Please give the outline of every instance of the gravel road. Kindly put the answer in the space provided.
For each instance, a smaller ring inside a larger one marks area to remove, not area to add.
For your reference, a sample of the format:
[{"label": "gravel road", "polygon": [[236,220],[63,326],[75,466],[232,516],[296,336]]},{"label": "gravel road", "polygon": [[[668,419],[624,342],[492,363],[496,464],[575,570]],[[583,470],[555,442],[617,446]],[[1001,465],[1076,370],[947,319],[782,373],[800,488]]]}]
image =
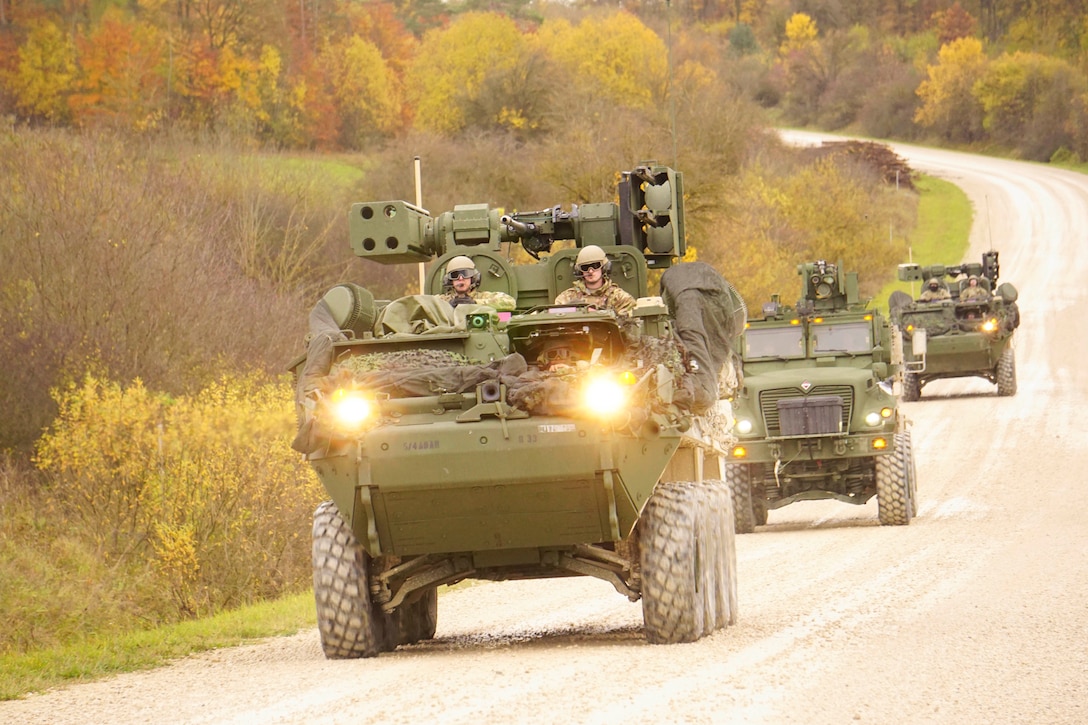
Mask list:
[{"label": "gravel road", "polygon": [[629,603],[605,583],[590,579],[489,583],[441,595],[436,639],[372,659],[334,662],[323,659],[315,629],[258,644],[194,656],[160,669],[67,688],[0,705],[0,722],[9,723],[508,723],[1088,723],[1088,435],[1079,414],[1088,411],[1088,177],[1035,165],[896,145],[912,166],[959,184],[977,208],[969,260],[992,245],[1001,252],[1002,279],[1018,286],[1023,322],[1017,334],[1018,395],[999,399],[992,385],[980,380],[940,381],[927,386],[920,402],[904,404],[911,419],[919,472],[919,515],[909,527],[879,527],[875,501],[858,508],[830,501],[799,503],[771,513],[768,525],[738,538],[739,624],[693,644],[651,647],[641,638],[641,605]]}]

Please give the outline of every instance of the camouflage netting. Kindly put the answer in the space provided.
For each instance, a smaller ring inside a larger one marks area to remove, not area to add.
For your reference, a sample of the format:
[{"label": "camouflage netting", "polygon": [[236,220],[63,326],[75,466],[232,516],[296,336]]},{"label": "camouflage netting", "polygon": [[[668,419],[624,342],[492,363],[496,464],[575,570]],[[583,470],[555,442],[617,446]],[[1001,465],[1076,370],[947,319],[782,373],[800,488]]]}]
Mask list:
[{"label": "camouflage netting", "polygon": [[[298,380],[297,401],[302,411],[312,410],[320,396],[346,380],[374,394],[398,398],[474,392],[482,383],[493,381],[506,386],[506,402],[514,408],[541,415],[569,415],[578,404],[578,385],[590,366],[586,362],[544,370],[532,367],[516,352],[489,364],[471,364],[465,356],[442,350],[420,349],[348,356],[334,364],[334,342],[347,339],[336,324],[324,300],[311,311],[308,354]],[[746,318],[745,305],[731,285],[706,264],[692,263],[670,268],[661,279],[665,300],[674,317],[679,340],[639,337],[629,343],[621,365],[642,375],[662,364],[678,382],[671,403],[704,417],[703,428],[728,430],[732,419],[719,411],[719,399],[731,395],[739,386],[739,360],[731,344],[743,330]],[[463,315],[456,315],[446,302],[424,296],[412,296],[391,302],[374,323],[375,336],[395,339],[464,329]],[[315,451],[324,443],[311,415],[305,415],[293,447],[304,453]],[[662,410],[668,405],[653,396],[633,402],[628,426],[636,429],[655,407]]]},{"label": "camouflage netting", "polygon": [[686,382],[690,382],[691,410],[700,414],[709,410],[721,398],[730,397],[740,386],[740,359],[733,347],[735,339],[743,332],[747,319],[746,305],[733,286],[709,265],[698,262],[677,265],[668,269],[661,278],[662,295],[675,321],[678,336],[696,364]]}]

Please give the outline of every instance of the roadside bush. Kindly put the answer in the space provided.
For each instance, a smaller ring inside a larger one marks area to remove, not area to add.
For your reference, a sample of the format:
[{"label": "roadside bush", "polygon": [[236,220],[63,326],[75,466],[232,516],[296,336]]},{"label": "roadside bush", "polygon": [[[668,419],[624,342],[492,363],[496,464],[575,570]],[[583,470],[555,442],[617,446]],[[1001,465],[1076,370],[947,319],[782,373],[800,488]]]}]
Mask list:
[{"label": "roadside bush", "polygon": [[310,574],[308,530],[311,514],[322,494],[312,472],[288,446],[295,426],[291,386],[287,380],[269,381],[256,375],[223,379],[192,396],[172,397],[148,390],[140,381],[124,386],[91,377],[56,394],[60,415],[37,445],[36,463],[44,478],[46,499],[66,524],[70,536],[81,538],[98,562],[126,582],[124,596],[134,602],[143,620],[162,622],[205,614],[306,587]]}]

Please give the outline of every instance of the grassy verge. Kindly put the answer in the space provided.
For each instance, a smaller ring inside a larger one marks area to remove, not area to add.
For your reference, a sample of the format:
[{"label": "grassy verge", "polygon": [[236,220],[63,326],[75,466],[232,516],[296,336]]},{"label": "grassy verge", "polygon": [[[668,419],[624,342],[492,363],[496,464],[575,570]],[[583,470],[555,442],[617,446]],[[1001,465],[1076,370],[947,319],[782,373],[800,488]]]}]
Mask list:
[{"label": "grassy verge", "polygon": [[307,592],[219,614],[213,617],[150,630],[111,636],[101,636],[56,648],[0,657],[0,700],[8,700],[62,685],[102,678],[111,675],[156,667],[186,655],[218,648],[234,646],[270,637],[293,634],[304,628],[316,626],[312,592]]},{"label": "grassy verge", "polygon": [[[954,264],[960,262],[967,249],[973,214],[972,207],[965,193],[954,184],[929,176],[921,175],[914,180],[920,195],[917,226],[911,240],[911,261],[924,266],[932,264]],[[882,309],[887,309],[887,301],[892,292],[900,290],[916,296],[920,290],[911,290],[911,284],[893,279],[881,291],[876,298]]]}]

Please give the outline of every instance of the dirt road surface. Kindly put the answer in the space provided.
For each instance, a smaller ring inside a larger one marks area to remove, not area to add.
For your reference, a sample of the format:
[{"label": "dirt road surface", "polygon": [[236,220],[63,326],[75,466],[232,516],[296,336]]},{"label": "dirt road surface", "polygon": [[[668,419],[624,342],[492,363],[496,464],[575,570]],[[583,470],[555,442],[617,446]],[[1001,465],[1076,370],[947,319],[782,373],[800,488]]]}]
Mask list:
[{"label": "dirt road surface", "polygon": [[72,687],[0,705],[0,721],[14,723],[514,723],[1088,723],[1088,233],[1088,177],[1040,166],[897,145],[913,167],[955,182],[967,191],[977,209],[969,260],[976,260],[991,243],[1000,251],[1002,279],[1018,286],[1023,322],[1017,334],[1018,395],[1001,399],[985,380],[945,380],[927,386],[920,402],[904,405],[912,421],[919,473],[920,514],[909,527],[879,527],[875,501],[859,508],[831,501],[799,503],[771,513],[768,525],[738,538],[739,624],[694,644],[651,647],[641,637],[641,610],[601,581],[584,579],[486,584],[441,595],[437,639],[365,661],[326,661],[314,630],[260,644],[194,656],[167,667]]}]

